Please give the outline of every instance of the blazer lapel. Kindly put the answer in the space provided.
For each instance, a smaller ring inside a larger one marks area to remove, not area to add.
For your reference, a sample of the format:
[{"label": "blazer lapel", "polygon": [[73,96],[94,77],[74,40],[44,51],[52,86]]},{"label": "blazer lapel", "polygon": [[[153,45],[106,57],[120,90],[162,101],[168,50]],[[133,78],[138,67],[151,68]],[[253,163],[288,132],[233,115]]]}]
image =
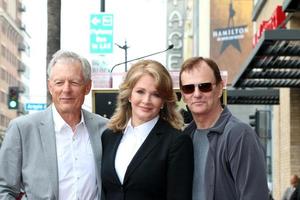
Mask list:
[{"label": "blazer lapel", "polygon": [[161,122],[161,119],[160,119],[155,126],[151,131],[145,141],[135,155],[129,165],[125,174],[124,181],[124,185],[128,178],[134,171],[142,162],[148,155],[152,150],[160,141],[162,132],[159,130],[162,130],[160,126]]},{"label": "blazer lapel", "polygon": [[49,180],[52,186],[53,191],[56,197],[57,200],[58,198],[58,174],[57,163],[56,142],[54,126],[54,125],[51,106],[45,111],[45,117],[41,120],[39,129],[39,133],[41,138],[42,146],[43,147],[45,160],[47,163],[48,168],[49,172]]},{"label": "blazer lapel", "polygon": [[[85,122],[89,135],[91,146],[92,149],[94,154],[94,158],[96,162],[95,161],[97,170],[101,166],[102,148],[101,141],[101,137],[100,130],[98,130],[97,121],[94,121],[92,115],[88,114],[84,109],[83,112]],[[99,174],[98,171],[97,173]]]},{"label": "blazer lapel", "polygon": [[88,111],[83,110],[83,113],[85,122],[88,132],[90,140],[91,147],[92,149],[95,162],[95,169],[97,177],[97,182],[98,189],[100,192],[102,188],[101,173],[101,165],[102,151],[101,134],[99,129],[97,125],[97,119],[94,119],[92,115],[87,112]]},{"label": "blazer lapel", "polygon": [[112,174],[115,177],[111,180],[113,181],[118,185],[122,185],[120,180],[117,174],[115,166],[115,161],[117,150],[123,136],[123,133],[121,132],[117,132],[119,133],[110,133],[113,134],[116,136],[114,140],[115,140],[112,147],[112,155],[107,157],[109,158],[109,161],[108,161],[110,168],[111,166]]}]

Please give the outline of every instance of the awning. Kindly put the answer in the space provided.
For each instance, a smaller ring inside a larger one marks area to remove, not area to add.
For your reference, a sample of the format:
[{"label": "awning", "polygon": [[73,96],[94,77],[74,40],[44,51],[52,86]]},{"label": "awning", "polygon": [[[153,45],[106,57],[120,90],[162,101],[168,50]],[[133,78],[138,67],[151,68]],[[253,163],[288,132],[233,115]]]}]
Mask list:
[{"label": "awning", "polygon": [[300,30],[282,29],[278,29],[276,30],[266,30],[261,37],[255,48],[254,48],[244,64],[242,65],[241,70],[236,79],[233,81],[232,86],[237,88],[256,87],[262,87],[266,88],[273,87],[300,87]]},{"label": "awning", "polygon": [[300,11],[300,4],[299,0],[284,0],[283,5],[283,11],[286,12],[293,12]]},{"label": "awning", "polygon": [[251,105],[249,104],[266,105],[278,105],[279,103],[279,90],[277,89],[271,89],[265,90],[267,89],[245,89],[241,90],[237,89],[229,89],[227,92],[227,104],[230,105],[234,105],[238,104],[240,105],[244,104]]}]

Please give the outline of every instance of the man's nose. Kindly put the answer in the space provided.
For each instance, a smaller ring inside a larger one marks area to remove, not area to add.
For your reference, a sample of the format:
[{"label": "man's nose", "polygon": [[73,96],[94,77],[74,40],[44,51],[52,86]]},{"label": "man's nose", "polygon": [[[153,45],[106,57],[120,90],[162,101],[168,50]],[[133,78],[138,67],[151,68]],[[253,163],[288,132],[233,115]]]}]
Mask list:
[{"label": "man's nose", "polygon": [[195,89],[193,94],[196,98],[197,97],[201,95],[201,91],[199,90],[198,86],[195,86]]},{"label": "man's nose", "polygon": [[67,81],[65,81],[63,87],[63,91],[69,91],[70,89],[71,84]]}]

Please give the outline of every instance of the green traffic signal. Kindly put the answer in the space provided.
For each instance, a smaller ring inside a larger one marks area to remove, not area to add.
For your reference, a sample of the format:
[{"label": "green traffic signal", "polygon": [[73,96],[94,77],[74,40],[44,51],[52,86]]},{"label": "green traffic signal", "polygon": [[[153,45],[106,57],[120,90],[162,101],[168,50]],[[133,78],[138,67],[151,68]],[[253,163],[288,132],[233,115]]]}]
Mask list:
[{"label": "green traffic signal", "polygon": [[7,102],[9,110],[10,109],[18,109],[19,103],[19,91],[18,87],[9,87],[8,96],[8,102]]}]

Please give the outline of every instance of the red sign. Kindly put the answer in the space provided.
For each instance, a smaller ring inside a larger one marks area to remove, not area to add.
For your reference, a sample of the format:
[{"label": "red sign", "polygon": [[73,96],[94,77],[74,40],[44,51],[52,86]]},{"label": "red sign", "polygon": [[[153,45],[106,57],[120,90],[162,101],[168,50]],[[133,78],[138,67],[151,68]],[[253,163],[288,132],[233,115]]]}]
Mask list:
[{"label": "red sign", "polygon": [[265,30],[273,30],[277,28],[279,28],[279,26],[281,26],[280,29],[281,28],[286,28],[284,23],[284,25],[281,25],[284,21],[286,18],[286,16],[282,9],[282,6],[277,6],[269,20],[263,20],[260,25],[258,31],[253,37],[253,46],[254,48],[260,38],[262,34]]}]

